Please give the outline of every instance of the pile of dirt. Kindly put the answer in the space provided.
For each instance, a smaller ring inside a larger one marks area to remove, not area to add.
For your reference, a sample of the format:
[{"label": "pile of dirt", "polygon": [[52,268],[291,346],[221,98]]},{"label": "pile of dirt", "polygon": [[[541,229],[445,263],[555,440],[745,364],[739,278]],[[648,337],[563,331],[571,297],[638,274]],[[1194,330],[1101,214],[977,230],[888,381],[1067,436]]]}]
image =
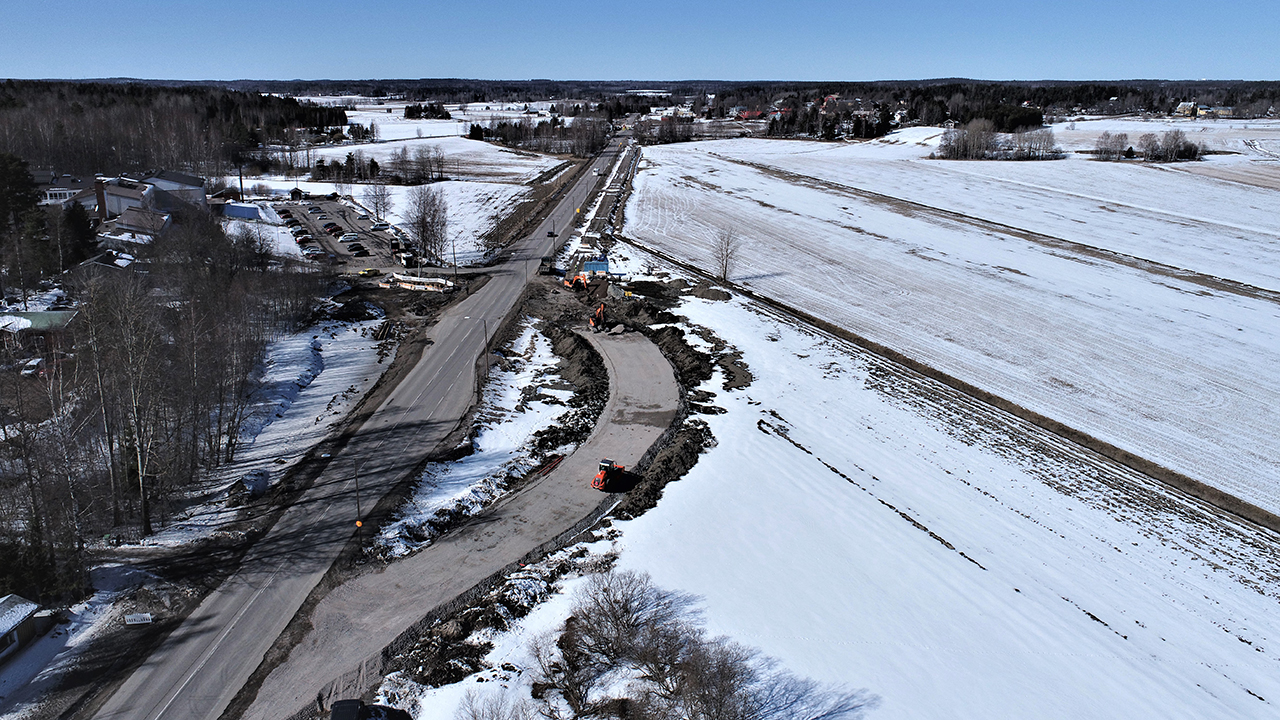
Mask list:
[{"label": "pile of dirt", "polygon": [[542,323],[541,331],[552,340],[554,353],[560,358],[559,367],[560,376],[575,386],[576,392],[569,402],[570,410],[555,425],[535,433],[533,449],[536,457],[542,457],[560,448],[585,441],[592,431],[608,400],[609,379],[602,359],[592,345],[581,336],[566,329],[560,321]]},{"label": "pile of dirt", "polygon": [[695,465],[703,452],[714,445],[715,441],[708,425],[703,420],[694,419],[688,421],[678,429],[645,465],[640,480],[615,509],[612,516],[621,519],[631,519],[656,506],[666,485],[680,479]]},{"label": "pile of dirt", "polygon": [[689,294],[702,299],[716,301],[728,301],[731,297],[730,293],[722,289],[711,286],[709,283],[703,282],[694,287]]}]

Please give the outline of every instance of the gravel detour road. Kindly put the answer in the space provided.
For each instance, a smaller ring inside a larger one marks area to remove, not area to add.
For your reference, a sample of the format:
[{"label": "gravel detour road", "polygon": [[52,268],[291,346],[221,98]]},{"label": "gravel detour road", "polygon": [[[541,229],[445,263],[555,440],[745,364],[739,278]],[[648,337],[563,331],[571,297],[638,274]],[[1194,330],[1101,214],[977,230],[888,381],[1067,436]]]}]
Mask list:
[{"label": "gravel detour road", "polygon": [[361,661],[373,657],[433,608],[452,599],[545,542],[570,529],[599,506],[604,496],[589,486],[601,456],[631,468],[674,421],[681,395],[671,366],[655,345],[642,335],[629,333],[617,336],[589,335],[609,371],[610,398],[591,437],[551,473],[506,497],[462,527],[443,537],[417,554],[394,563],[381,572],[363,575],[333,590],[318,605],[312,615],[312,629],[291,652],[287,660],[268,675],[244,718],[255,720],[277,720],[316,706],[318,695],[327,709],[331,700],[358,696],[379,680],[376,672],[364,672]]}]

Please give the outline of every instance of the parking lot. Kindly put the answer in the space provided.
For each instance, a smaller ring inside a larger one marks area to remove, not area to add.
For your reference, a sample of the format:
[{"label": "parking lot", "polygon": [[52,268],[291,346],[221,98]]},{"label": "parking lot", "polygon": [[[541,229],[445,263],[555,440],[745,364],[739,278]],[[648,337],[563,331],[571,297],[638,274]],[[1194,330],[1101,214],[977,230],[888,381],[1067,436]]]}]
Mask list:
[{"label": "parking lot", "polygon": [[315,261],[347,266],[352,271],[367,267],[388,270],[399,266],[394,257],[400,239],[392,228],[374,230],[376,220],[360,209],[336,200],[315,199],[296,202],[281,202],[274,205],[275,210],[297,235],[301,229],[304,233],[298,241],[305,254]]}]

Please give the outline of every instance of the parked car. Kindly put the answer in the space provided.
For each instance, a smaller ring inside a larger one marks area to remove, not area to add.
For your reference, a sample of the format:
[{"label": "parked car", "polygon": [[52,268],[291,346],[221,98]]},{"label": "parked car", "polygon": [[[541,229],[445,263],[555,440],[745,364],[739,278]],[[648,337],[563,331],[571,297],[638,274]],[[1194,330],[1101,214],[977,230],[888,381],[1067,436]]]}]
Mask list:
[{"label": "parked car", "polygon": [[43,366],[44,362],[43,358],[35,358],[26,362],[22,367],[20,374],[25,377],[30,377],[39,374],[43,375]]},{"label": "parked car", "polygon": [[340,239],[343,242],[354,242],[359,240],[359,235],[356,233],[349,232],[342,235]]},{"label": "parked car", "polygon": [[323,213],[323,211],[320,207],[316,206],[312,206],[307,209],[307,212],[311,214],[316,214]]},{"label": "parked car", "polygon": [[357,242],[358,243],[352,243],[347,246],[348,251],[353,252],[361,251],[366,249],[363,245]]},{"label": "parked car", "polygon": [[374,268],[366,268],[358,273],[360,277],[374,277],[379,276],[383,274],[381,270]]},{"label": "parked car", "polygon": [[369,257],[371,253],[367,250],[362,248],[355,251],[351,254],[355,257]]},{"label": "parked car", "polygon": [[377,231],[383,231],[390,230],[391,227],[389,223],[385,222],[377,222],[372,225],[372,230]]}]

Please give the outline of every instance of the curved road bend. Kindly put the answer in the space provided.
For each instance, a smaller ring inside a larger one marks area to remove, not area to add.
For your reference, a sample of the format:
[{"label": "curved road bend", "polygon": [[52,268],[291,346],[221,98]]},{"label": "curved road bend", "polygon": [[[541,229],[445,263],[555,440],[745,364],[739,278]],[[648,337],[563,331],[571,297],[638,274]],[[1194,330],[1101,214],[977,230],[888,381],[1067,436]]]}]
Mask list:
[{"label": "curved road bend", "polygon": [[445,311],[428,334],[432,342],[417,365],[364,424],[308,490],[246,554],[237,572],[212,593],[107,699],[95,717],[105,720],[215,720],[223,712],[353,533],[357,516],[357,481],[360,509],[365,511],[418,464],[459,424],[473,400],[476,359],[513,309],[529,278],[537,271],[537,259],[550,253],[556,240],[547,236],[548,229],[569,229],[576,211],[608,172],[623,141],[616,138],[590,165],[601,170],[601,178],[588,171],[571,187],[533,235],[515,243],[511,257],[479,291]]},{"label": "curved road bend", "polygon": [[608,457],[627,467],[633,466],[676,418],[680,396],[673,369],[655,345],[639,333],[615,336],[589,335],[604,360],[610,377],[610,397],[591,436],[550,474],[527,485],[415,555],[393,563],[381,572],[363,575],[331,591],[311,614],[312,628],[286,660],[267,677],[244,720],[278,720],[315,705],[319,694],[327,708],[335,698],[358,697],[380,679],[377,672],[360,672],[361,661],[378,653],[435,606],[445,603],[588,516],[602,502],[603,494],[589,487],[600,457]]}]

